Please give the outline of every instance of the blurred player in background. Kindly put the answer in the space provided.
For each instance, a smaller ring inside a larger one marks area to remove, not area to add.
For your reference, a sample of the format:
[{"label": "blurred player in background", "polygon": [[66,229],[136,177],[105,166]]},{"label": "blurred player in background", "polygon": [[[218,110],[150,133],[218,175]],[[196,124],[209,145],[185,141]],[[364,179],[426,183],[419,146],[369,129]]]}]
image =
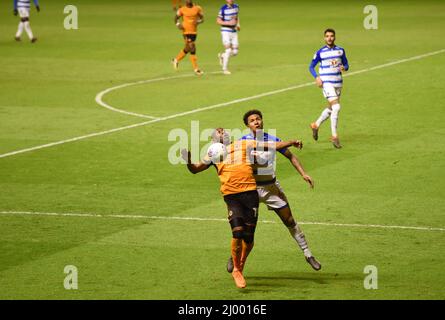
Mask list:
[{"label": "blurred player in background", "polygon": [[[342,73],[348,70],[349,66],[344,49],[335,45],[335,30],[331,29],[326,29],[324,33],[324,38],[326,45],[316,52],[310,65],[309,69],[316,81],[317,86],[323,89],[324,97],[328,100],[329,106],[323,110],[319,118],[315,122],[311,124],[313,138],[318,141],[318,131],[321,124],[330,117],[331,119],[331,130],[332,136],[331,140],[335,148],[342,148],[337,133],[337,127],[340,108],[340,98],[343,82],[342,77]],[[315,70],[315,66],[320,62],[319,71],[319,76]]]},{"label": "blurred player in background", "polygon": [[180,0],[172,0],[172,5],[173,11],[177,11],[181,6],[182,5],[182,1]]},{"label": "blurred player in background", "polygon": [[189,171],[194,174],[201,172],[212,166],[216,168],[221,184],[221,192],[228,209],[228,218],[232,230],[231,253],[233,264],[233,268],[231,273],[237,287],[243,288],[247,285],[243,275],[243,271],[247,258],[253,247],[254,243],[254,235],[258,218],[258,211],[259,201],[250,155],[252,150],[258,146],[264,147],[267,143],[267,148],[284,148],[292,146],[301,146],[301,142],[294,140],[286,142],[268,143],[258,142],[254,140],[242,140],[231,143],[229,134],[223,128],[216,128],[212,136],[212,141],[222,143],[227,146],[227,157],[222,161],[214,164],[207,154],[202,161],[196,164],[191,163],[191,153],[185,149],[181,151],[183,159],[185,160]]},{"label": "blurred player in background", "polygon": [[[321,265],[313,256],[303,233],[293,216],[287,198],[276,177],[274,166],[275,158],[275,152],[264,150],[259,152],[259,157],[262,157],[262,161],[254,166],[254,176],[256,181],[260,202],[265,204],[269,210],[273,210],[280,218],[283,223],[288,229],[292,237],[297,243],[304,255],[306,260],[314,270],[321,270]],[[277,142],[282,141],[278,138],[263,131],[263,117],[261,111],[257,110],[250,110],[244,114],[243,119],[245,125],[249,128],[251,132],[240,139],[243,140],[253,140],[263,142],[273,141]],[[303,167],[296,156],[287,148],[281,149],[277,147],[277,151],[287,158],[302,177],[313,189],[314,183],[311,177],[307,175]],[[233,263],[230,258],[227,267],[229,273],[233,268]]]},{"label": "blurred player in background", "polygon": [[[14,0],[14,15],[20,15],[20,20],[15,38],[16,41],[21,41],[21,36],[24,29],[32,43],[36,42],[38,39],[34,36],[30,26],[29,18],[30,16],[30,9],[31,5],[30,0]],[[38,0],[33,0],[35,6],[38,13],[40,10]]]},{"label": "blurred player in background", "polygon": [[[202,9],[200,6],[196,5],[190,0],[185,0],[185,6],[183,6],[178,9],[174,20],[176,25],[183,33],[183,37],[185,42],[185,46],[173,60],[172,58],[172,63],[175,70],[177,70],[179,66],[179,62],[190,52],[190,60],[192,64],[194,71],[196,75],[202,75],[203,73],[199,68],[197,63],[196,50],[195,42],[197,37],[197,26],[204,22],[204,18]],[[178,20],[182,17],[182,23]]]},{"label": "blurred player in background", "polygon": [[222,40],[225,50],[224,52],[218,54],[218,58],[224,74],[228,75],[232,73],[228,69],[229,58],[238,54],[239,43],[238,38],[238,31],[240,31],[239,9],[238,5],[234,3],[234,0],[226,0],[226,4],[222,6],[218,14],[217,22],[221,27]]}]

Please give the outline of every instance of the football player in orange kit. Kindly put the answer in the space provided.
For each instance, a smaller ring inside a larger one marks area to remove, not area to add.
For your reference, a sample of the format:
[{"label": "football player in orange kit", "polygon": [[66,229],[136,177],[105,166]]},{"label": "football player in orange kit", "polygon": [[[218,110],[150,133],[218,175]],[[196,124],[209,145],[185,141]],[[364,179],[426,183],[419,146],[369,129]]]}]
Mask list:
[{"label": "football player in orange kit", "polygon": [[280,149],[292,146],[299,148],[303,147],[301,141],[295,140],[284,142],[261,142],[254,140],[241,140],[231,143],[229,134],[222,128],[216,128],[212,136],[213,142],[220,142],[227,146],[227,155],[223,161],[213,162],[207,154],[202,161],[196,164],[191,163],[191,152],[184,149],[181,152],[184,159],[187,163],[188,170],[194,174],[201,172],[213,166],[216,168],[221,184],[220,190],[226,203],[228,210],[228,218],[232,230],[231,253],[234,267],[231,273],[237,287],[242,288],[246,288],[246,282],[243,275],[243,270],[248,256],[254,245],[254,235],[258,217],[259,197],[256,188],[256,182],[253,173],[253,169],[252,154],[254,157],[256,148],[266,148],[270,150]]},{"label": "football player in orange kit", "polygon": [[[185,47],[179,53],[172,61],[175,70],[178,70],[179,62],[190,52],[190,60],[192,64],[194,71],[196,75],[202,75],[203,73],[199,68],[197,63],[196,50],[195,42],[197,37],[197,26],[204,22],[204,18],[202,9],[200,6],[196,5],[190,0],[185,0],[185,6],[180,7],[177,12],[174,20],[177,27],[182,30],[185,43]],[[182,23],[178,20],[182,17]]]}]

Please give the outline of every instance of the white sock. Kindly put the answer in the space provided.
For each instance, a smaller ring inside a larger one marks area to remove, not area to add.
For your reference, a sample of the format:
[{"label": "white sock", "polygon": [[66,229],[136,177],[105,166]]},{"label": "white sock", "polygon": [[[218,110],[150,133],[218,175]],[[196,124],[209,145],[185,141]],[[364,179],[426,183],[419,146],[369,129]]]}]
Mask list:
[{"label": "white sock", "polygon": [[318,127],[326,120],[330,117],[332,110],[328,108],[325,108],[318,119],[317,118],[316,123],[317,127]]},{"label": "white sock", "polygon": [[227,48],[223,54],[223,70],[227,70],[229,61],[231,54],[231,49],[229,48]]},{"label": "white sock", "polygon": [[26,32],[28,35],[29,39],[33,39],[33,35],[30,25],[29,21],[25,21],[24,23],[24,27]]},{"label": "white sock", "polygon": [[18,26],[18,29],[16,35],[16,37],[20,37],[23,32],[24,26],[24,24],[21,20]]},{"label": "white sock", "polygon": [[333,137],[337,137],[337,131],[338,117],[340,109],[340,104],[337,103],[330,108],[332,108],[331,119],[331,129],[332,135]]},{"label": "white sock", "polygon": [[291,234],[291,235],[295,240],[301,249],[306,257],[308,257],[312,256],[312,254],[309,249],[308,245],[305,239],[305,235],[304,234],[299,227],[297,223],[294,227],[292,227],[288,228]]}]

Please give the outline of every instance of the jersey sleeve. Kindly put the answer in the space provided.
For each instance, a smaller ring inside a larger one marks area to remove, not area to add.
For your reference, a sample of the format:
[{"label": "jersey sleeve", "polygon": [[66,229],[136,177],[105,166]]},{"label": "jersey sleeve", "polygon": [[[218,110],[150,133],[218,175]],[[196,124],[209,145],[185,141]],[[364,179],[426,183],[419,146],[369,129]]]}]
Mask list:
[{"label": "jersey sleeve", "polygon": [[17,10],[17,1],[19,0],[15,0],[13,1],[14,9],[15,10]]},{"label": "jersey sleeve", "polygon": [[199,15],[203,16],[204,14],[203,10],[201,6],[197,6],[198,8],[198,15]]},{"label": "jersey sleeve", "polygon": [[[289,148],[285,148],[277,150],[278,151],[282,154],[284,155],[284,154],[288,149]],[[281,142],[282,140],[280,138],[276,137],[275,136],[273,140],[276,142]]]},{"label": "jersey sleeve", "polygon": [[321,61],[320,54],[319,56],[319,51],[317,51],[314,56],[309,66],[309,70],[313,77],[316,78],[318,76],[316,71],[315,70],[316,65]]},{"label": "jersey sleeve", "polygon": [[343,48],[342,62],[342,64],[347,72],[348,68],[349,70],[349,64],[347,59],[345,50]]}]

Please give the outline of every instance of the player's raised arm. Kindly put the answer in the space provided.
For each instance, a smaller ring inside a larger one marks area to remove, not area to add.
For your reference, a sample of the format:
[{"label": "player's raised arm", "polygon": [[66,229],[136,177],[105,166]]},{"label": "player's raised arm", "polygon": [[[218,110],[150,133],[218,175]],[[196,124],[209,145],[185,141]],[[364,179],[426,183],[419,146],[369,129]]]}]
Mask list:
[{"label": "player's raised arm", "polygon": [[185,149],[182,149],[181,152],[182,157],[187,163],[187,167],[190,172],[194,174],[201,172],[209,168],[211,166],[202,162],[195,164],[191,162],[191,152]]},{"label": "player's raised arm", "polygon": [[288,141],[266,142],[258,142],[256,143],[257,147],[261,148],[265,148],[278,150],[287,148],[293,146],[299,149],[302,149],[303,145],[302,141],[298,140],[290,140]]}]

